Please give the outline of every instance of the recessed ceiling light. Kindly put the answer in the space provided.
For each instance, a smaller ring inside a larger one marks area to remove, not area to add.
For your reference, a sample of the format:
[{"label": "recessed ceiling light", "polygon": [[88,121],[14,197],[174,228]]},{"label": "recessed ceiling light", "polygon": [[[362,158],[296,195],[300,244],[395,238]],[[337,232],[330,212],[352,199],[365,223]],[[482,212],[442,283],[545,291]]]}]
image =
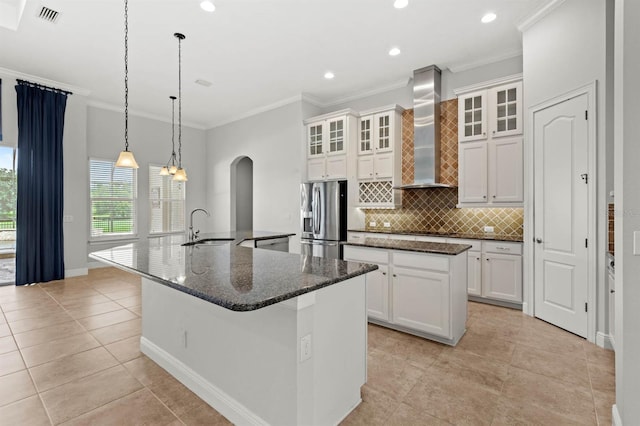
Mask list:
[{"label": "recessed ceiling light", "polygon": [[329,71],[325,73],[324,76],[325,79],[329,79],[329,80],[334,78],[335,77],[334,73],[333,73]]},{"label": "recessed ceiling light", "polygon": [[215,11],[215,6],[212,1],[208,0],[205,0],[200,3],[200,7],[204,10],[208,12],[212,12]]},{"label": "recessed ceiling light", "polygon": [[489,23],[495,20],[497,16],[496,15],[495,13],[489,12],[482,17],[481,20],[482,23]]},{"label": "recessed ceiling light", "polygon": [[392,56],[396,56],[400,54],[401,52],[399,48],[395,47],[394,47],[389,50],[389,55]]},{"label": "recessed ceiling light", "polygon": [[408,3],[408,0],[395,0],[394,3],[394,7],[398,9],[401,9],[407,7]]}]

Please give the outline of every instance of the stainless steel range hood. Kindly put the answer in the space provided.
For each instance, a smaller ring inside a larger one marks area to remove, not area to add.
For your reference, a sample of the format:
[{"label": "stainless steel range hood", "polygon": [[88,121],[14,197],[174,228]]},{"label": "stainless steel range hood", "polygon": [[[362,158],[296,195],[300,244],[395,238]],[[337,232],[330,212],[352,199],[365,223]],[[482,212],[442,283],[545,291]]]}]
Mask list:
[{"label": "stainless steel range hood", "polygon": [[413,85],[414,97],[414,183],[395,187],[399,189],[408,189],[442,187],[452,187],[440,182],[440,103],[441,71],[435,64],[414,71]]}]

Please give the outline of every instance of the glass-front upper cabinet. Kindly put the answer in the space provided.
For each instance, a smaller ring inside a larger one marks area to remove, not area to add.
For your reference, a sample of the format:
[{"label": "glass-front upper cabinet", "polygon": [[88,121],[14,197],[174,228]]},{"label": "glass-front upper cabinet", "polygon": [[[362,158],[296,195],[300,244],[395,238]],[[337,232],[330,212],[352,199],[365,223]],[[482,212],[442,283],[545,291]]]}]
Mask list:
[{"label": "glass-front upper cabinet", "polygon": [[376,114],[377,126],[376,149],[379,151],[387,151],[392,149],[391,141],[392,127],[392,112],[388,113]]},{"label": "glass-front upper cabinet", "polygon": [[459,96],[459,141],[463,142],[483,139],[487,137],[486,129],[487,123],[487,92],[485,90],[467,94]]},{"label": "glass-front upper cabinet", "polygon": [[522,133],[522,113],[521,108],[522,102],[521,98],[522,94],[522,82],[516,82],[511,84],[500,86],[489,90],[490,103],[492,108],[492,113],[490,130],[493,137],[509,136]]},{"label": "glass-front upper cabinet", "polygon": [[310,157],[313,156],[322,155],[324,151],[323,150],[323,126],[324,122],[319,122],[307,125],[308,154]]},{"label": "glass-front upper cabinet", "polygon": [[369,116],[360,118],[359,131],[359,141],[358,150],[359,154],[371,153],[373,148],[372,144],[373,122],[373,116]]},{"label": "glass-front upper cabinet", "polygon": [[340,117],[342,118],[338,118],[327,120],[328,130],[328,148],[327,153],[340,153],[345,152],[345,117]]}]

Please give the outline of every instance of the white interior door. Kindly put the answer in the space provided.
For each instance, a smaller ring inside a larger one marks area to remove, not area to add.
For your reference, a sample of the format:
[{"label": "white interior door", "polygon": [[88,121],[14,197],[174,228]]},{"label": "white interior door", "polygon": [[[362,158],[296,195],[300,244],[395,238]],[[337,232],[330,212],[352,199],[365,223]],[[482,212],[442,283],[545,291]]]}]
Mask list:
[{"label": "white interior door", "polygon": [[[535,237],[534,252],[534,270],[535,316],[581,336],[587,337],[588,319],[586,309],[588,294],[588,250],[587,246],[589,210],[588,187],[587,181],[589,137],[588,124],[585,113],[588,109],[588,96],[583,94],[541,110],[534,114],[534,233]],[[588,180],[589,185],[595,176]]]}]

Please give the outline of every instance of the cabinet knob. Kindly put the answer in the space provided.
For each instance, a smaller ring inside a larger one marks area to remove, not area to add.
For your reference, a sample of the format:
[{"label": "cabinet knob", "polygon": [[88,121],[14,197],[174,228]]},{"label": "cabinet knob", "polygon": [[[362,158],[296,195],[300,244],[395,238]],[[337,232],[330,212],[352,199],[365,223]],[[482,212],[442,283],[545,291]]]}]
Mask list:
[{"label": "cabinet knob", "polygon": [[610,292],[611,294],[615,293],[615,289],[611,289]]},{"label": "cabinet knob", "polygon": [[393,274],[393,277],[397,277],[397,275],[395,274]]},{"label": "cabinet knob", "polygon": [[491,260],[488,258],[486,258],[486,261],[488,262]]},{"label": "cabinet knob", "polygon": [[536,243],[540,244],[542,243],[542,239],[540,238],[536,238],[535,241]]},{"label": "cabinet knob", "polygon": [[496,197],[496,195],[491,196],[495,199]]},{"label": "cabinet knob", "polygon": [[486,132],[482,132],[484,133],[481,135],[486,136]]},{"label": "cabinet knob", "polygon": [[483,199],[486,199],[486,195],[483,195]]},{"label": "cabinet knob", "polygon": [[475,259],[479,261],[480,259],[480,257],[478,257]]}]

